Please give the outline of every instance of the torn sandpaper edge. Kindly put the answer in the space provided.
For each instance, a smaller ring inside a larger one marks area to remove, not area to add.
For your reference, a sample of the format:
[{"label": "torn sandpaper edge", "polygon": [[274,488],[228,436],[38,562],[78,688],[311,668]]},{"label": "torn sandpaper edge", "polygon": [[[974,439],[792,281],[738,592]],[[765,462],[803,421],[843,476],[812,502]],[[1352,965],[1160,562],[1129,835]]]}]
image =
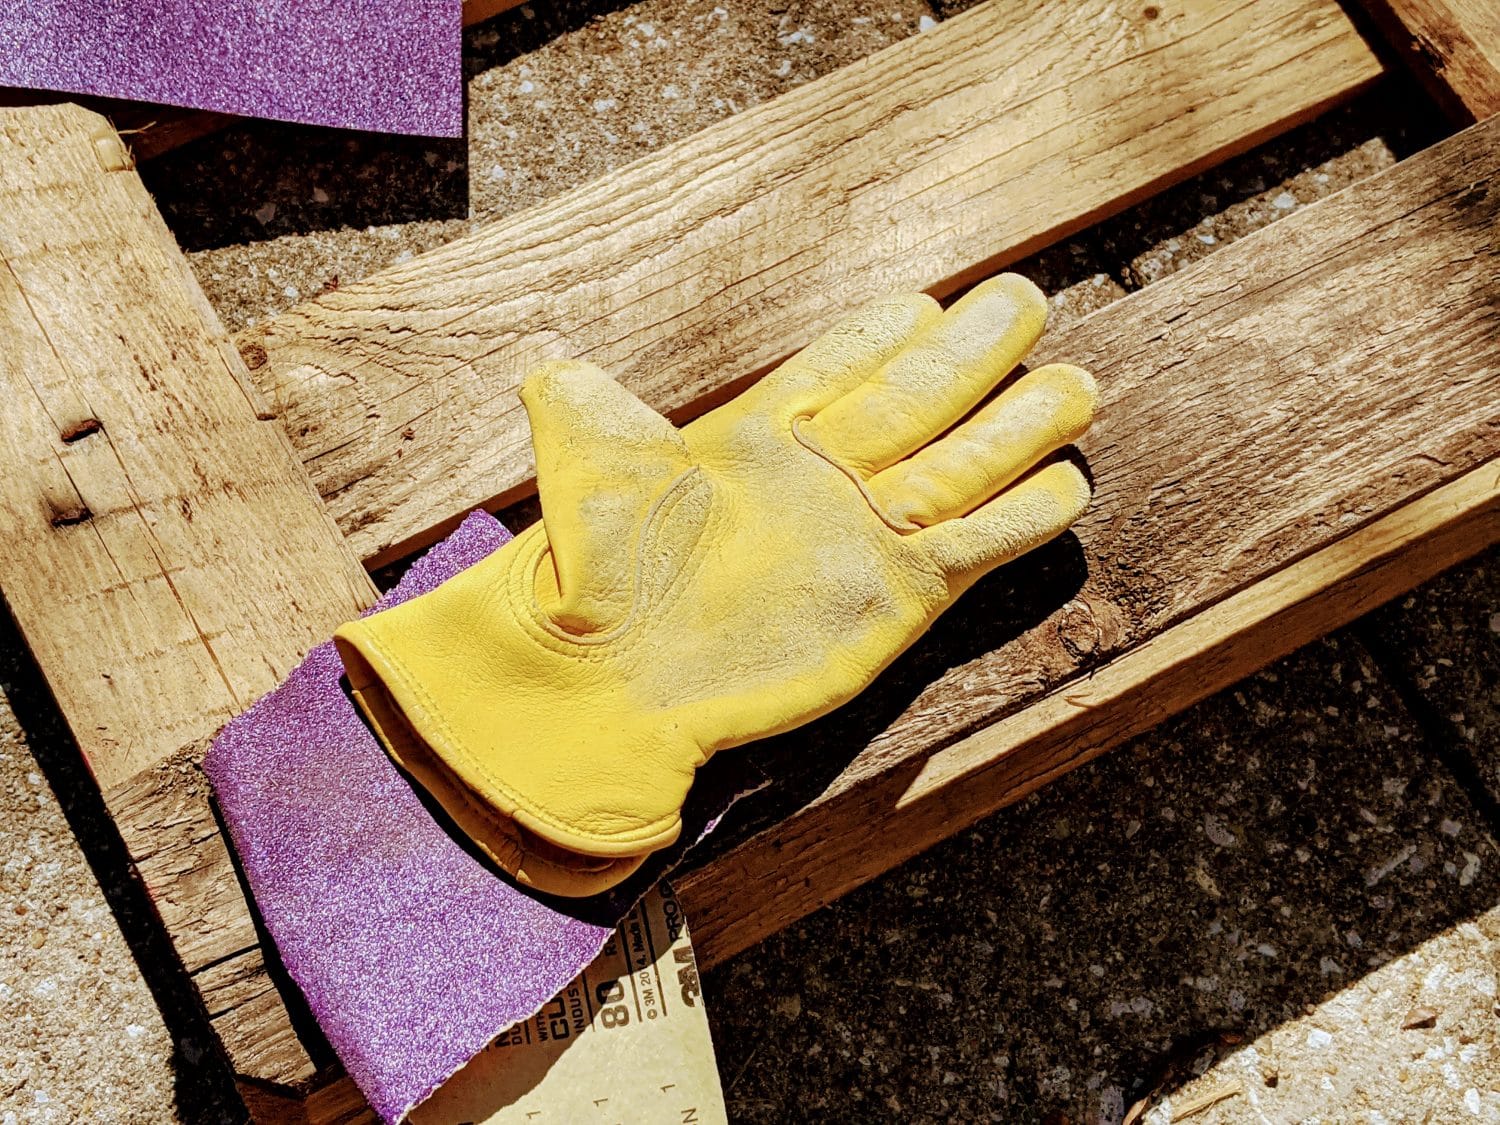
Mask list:
[{"label": "torn sandpaper edge", "polygon": [[[578,900],[547,898],[515,887],[450,834],[382,750],[341,687],[342,666],[331,641],[318,646],[282,684],[222,730],[203,762],[261,918],[329,1043],[376,1113],[387,1123],[397,1123],[500,1034],[545,1006],[599,954],[618,920],[709,830],[745,787],[734,785],[730,771],[704,771],[690,793],[679,843],[650,857],[628,880],[605,894]],[[490,554],[511,536],[491,515],[477,511],[412,567],[371,613],[419,595]]]},{"label": "torn sandpaper edge", "polygon": [[463,132],[462,0],[220,0],[21,0],[0,5],[0,85],[129,99],[310,124],[394,133],[457,137]]}]

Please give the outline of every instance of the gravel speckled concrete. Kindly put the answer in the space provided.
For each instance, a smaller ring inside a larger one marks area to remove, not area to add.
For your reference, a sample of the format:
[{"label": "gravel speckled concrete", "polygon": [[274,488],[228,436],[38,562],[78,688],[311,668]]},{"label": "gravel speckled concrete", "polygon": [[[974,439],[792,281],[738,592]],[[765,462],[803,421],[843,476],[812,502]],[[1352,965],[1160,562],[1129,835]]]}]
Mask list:
[{"label": "gravel speckled concrete", "polygon": [[1210,1110],[1192,1119],[1203,1125],[1356,1120],[1381,1125],[1409,1122],[1500,1122],[1500,1093],[1494,1085],[1500,1062],[1495,1029],[1497,968],[1500,963],[1500,912],[1492,910],[1472,922],[1461,922],[1325,1000],[1306,1015],[1270,1030],[1165,1096],[1143,1118],[1145,1125],[1166,1125],[1194,1106],[1224,1095]]},{"label": "gravel speckled concrete", "polygon": [[153,1110],[171,1105],[170,1043],[160,1015],[63,813],[25,743],[7,698],[0,698],[0,1027],[4,1027],[0,1067],[0,1121],[48,1123],[82,1120],[154,1121]]},{"label": "gravel speckled concrete", "polygon": [[[710,975],[705,989],[736,1120],[1119,1122],[1134,1103],[1157,1125],[1223,1093],[1191,1122],[1499,1121],[1496,988],[1500,863],[1493,837],[1500,756],[1497,564],[1493,555],[1445,576],[1337,638],[1313,646],[936,849]],[[146,176],[212,299],[234,328],[606,173],[634,157],[917,31],[968,1],[752,0],[649,0],[633,5],[565,0],[522,8],[467,33],[471,133],[466,144],[392,140],[260,124],[240,126],[148,166]],[[0,1123],[234,1121],[222,1066],[99,809],[11,629],[0,627],[0,687],[21,718],[0,705]],[[1355,103],[1018,265],[1052,294],[1053,324],[1069,322],[1401,157],[1435,135],[1424,101],[1392,82]]]},{"label": "gravel speckled concrete", "polygon": [[[708,976],[706,991],[736,1121],[803,1119],[1119,1122],[1126,1106],[1150,1094],[1165,1069],[1167,1094],[1220,1046],[1253,1045],[1213,1068],[1203,1085],[1240,1078],[1250,1057],[1270,1057],[1279,1071],[1254,1089],[1261,1109],[1273,1122],[1352,1112],[1364,1090],[1391,1120],[1456,1120],[1470,1087],[1498,1115],[1494,943],[1500,936],[1500,859],[1484,823],[1433,754],[1420,729],[1356,641],[1341,639],[1315,644],[908,864]],[[1436,1026],[1406,1034],[1396,1023],[1423,1004],[1436,1009]],[[1223,1110],[1223,1121],[1250,1119],[1243,1104]]]},{"label": "gravel speckled concrete", "polygon": [[1410,681],[1411,687],[1431,708],[1433,725],[1449,729],[1455,743],[1452,765],[1458,773],[1470,775],[1492,802],[1500,806],[1500,549],[1492,549],[1472,562],[1456,569],[1371,616],[1369,639]]},{"label": "gravel speckled concrete", "polygon": [[130,873],[122,845],[36,670],[8,616],[0,612],[0,1125],[90,1123],[233,1122],[243,1118],[201,1011],[156,924],[146,896]]}]

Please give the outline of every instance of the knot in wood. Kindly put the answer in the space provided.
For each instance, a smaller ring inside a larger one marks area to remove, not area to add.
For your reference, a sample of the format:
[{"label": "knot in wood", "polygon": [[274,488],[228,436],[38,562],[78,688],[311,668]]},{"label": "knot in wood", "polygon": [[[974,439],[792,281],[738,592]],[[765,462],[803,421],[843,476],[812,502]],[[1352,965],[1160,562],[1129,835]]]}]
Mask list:
[{"label": "knot in wood", "polygon": [[1064,605],[1057,615],[1056,626],[1059,639],[1069,654],[1076,660],[1082,661],[1099,651],[1103,638],[1103,630],[1090,605],[1082,599],[1074,599]]}]

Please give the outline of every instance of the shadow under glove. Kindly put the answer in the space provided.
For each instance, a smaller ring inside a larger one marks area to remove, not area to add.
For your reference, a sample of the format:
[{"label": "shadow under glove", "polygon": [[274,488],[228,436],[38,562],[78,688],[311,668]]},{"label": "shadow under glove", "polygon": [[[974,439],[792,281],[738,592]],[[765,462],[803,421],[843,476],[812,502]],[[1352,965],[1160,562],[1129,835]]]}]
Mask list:
[{"label": "shadow under glove", "polygon": [[1041,291],[1014,274],[979,285],[945,313],[929,296],[905,295],[878,301],[847,318],[738,398],[678,430],[596,367],[579,361],[544,364],[520,388],[532,427],[543,520],[487,559],[419,598],[342,627],[335,637],[355,696],[393,757],[500,866],[522,882],[559,895],[590,895],[616,883],[680,834],[679,812],[697,769],[714,752],[786,731],[827,713],[857,695],[980,576],[1061,533],[1082,513],[1091,492],[1082,471],[1066,459],[1037,464],[1078,438],[1092,419],[1097,393],[1088,373],[1060,363],[1030,371],[984,402],[1041,335],[1047,311]]}]

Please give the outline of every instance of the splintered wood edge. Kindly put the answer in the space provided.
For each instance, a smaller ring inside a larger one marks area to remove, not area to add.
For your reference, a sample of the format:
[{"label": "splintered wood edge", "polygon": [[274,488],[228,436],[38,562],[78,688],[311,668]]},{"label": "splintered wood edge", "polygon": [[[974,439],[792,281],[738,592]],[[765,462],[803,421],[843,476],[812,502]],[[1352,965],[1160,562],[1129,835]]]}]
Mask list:
[{"label": "splintered wood edge", "polygon": [[713,967],[958,831],[1274,661],[1500,541],[1500,461],[1491,461],[1235,594],[1032,704],[929,756],[916,771],[882,774],[833,804],[790,817],[721,858],[672,880],[692,924],[700,965]]}]

